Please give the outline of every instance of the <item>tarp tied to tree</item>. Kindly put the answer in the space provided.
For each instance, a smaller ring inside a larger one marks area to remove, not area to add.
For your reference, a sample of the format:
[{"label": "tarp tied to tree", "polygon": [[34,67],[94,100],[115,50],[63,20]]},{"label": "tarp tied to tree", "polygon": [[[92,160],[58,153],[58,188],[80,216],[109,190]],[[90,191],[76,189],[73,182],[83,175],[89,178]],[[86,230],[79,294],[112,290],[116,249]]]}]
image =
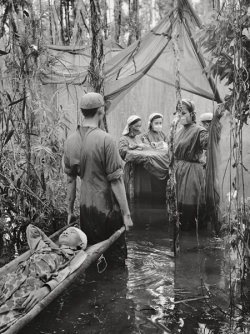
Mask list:
[{"label": "tarp tied to tree", "polygon": [[[172,11],[154,28],[138,41],[136,41],[129,47],[121,51],[113,58],[105,61],[104,70],[104,87],[105,99],[110,104],[108,112],[112,110],[132,87],[141,79],[145,76],[152,78],[160,82],[164,85],[175,86],[175,74],[173,70],[175,59],[172,42],[172,32],[177,28],[180,35],[179,41],[180,45],[180,68],[181,86],[182,90],[192,93],[211,100],[220,101],[219,95],[212,80],[206,73],[205,68],[206,64],[194,41],[195,30],[200,26],[199,20],[189,4],[188,1],[182,0],[176,9]],[[80,65],[70,66],[69,70],[67,66],[63,69],[61,64],[57,63],[52,68],[41,74],[41,79],[44,84],[49,84],[53,83],[60,84],[66,83],[76,85],[84,85],[88,74],[88,64],[84,64],[85,58]],[[73,47],[67,52],[76,52]],[[181,13],[181,26],[178,22]]]}]

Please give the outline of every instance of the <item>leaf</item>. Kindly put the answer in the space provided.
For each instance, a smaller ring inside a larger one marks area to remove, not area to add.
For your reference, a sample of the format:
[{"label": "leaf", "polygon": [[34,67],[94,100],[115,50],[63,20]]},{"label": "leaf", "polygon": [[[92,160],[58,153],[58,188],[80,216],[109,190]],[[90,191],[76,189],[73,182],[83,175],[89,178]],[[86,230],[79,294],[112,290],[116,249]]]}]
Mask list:
[{"label": "leaf", "polygon": [[10,102],[12,102],[12,100],[10,95],[7,91],[6,94]]},{"label": "leaf", "polygon": [[23,12],[27,18],[28,17],[30,16],[30,15],[28,11],[24,9]]},{"label": "leaf", "polygon": [[22,98],[17,100],[10,103],[9,106],[11,106],[19,103],[23,101],[23,99],[24,101],[26,97],[24,97]]},{"label": "leaf", "polygon": [[5,145],[8,143],[14,133],[14,129],[13,129],[10,131],[9,132],[6,137],[4,144]]},{"label": "leaf", "polygon": [[8,52],[1,50],[0,51],[0,56],[5,55],[6,55],[10,52]]},{"label": "leaf", "polygon": [[220,77],[221,81],[222,80],[226,77],[231,73],[232,73],[232,69],[231,68],[227,68],[227,69],[223,71]]}]

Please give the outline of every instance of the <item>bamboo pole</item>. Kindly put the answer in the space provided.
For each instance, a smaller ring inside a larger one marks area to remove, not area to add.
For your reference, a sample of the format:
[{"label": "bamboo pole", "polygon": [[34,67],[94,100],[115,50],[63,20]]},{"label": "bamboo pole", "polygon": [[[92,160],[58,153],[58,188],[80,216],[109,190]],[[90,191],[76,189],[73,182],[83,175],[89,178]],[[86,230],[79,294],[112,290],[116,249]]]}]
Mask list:
[{"label": "bamboo pole", "polygon": [[135,167],[133,163],[131,162],[129,162],[129,197],[131,205],[135,204],[134,203],[135,195]]},{"label": "bamboo pole", "polygon": [[[171,125],[170,132],[170,148],[171,160],[169,168],[170,174],[170,178],[168,184],[167,192],[168,196],[168,203],[169,219],[173,227],[173,243],[174,251],[175,255],[179,253],[180,249],[179,240],[179,217],[177,203],[176,185],[175,172],[174,149],[174,141],[176,130],[178,123],[174,120]],[[181,93],[180,70],[180,52],[178,42],[179,42],[180,16],[180,4],[179,0],[176,0],[175,3],[176,12],[175,13],[176,17],[173,29],[173,36],[172,40],[173,44],[173,50],[175,57],[175,74],[176,82],[175,80],[176,94],[177,109],[176,111],[178,116],[181,106]]]}]

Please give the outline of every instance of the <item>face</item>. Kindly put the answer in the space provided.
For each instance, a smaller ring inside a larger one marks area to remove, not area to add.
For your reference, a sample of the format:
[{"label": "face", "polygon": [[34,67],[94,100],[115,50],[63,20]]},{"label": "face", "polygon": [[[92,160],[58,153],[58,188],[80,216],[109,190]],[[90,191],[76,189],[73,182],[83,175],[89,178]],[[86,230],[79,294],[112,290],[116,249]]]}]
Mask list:
[{"label": "face", "polygon": [[210,126],[211,122],[212,121],[205,121],[201,122],[203,127],[207,129],[208,130]]},{"label": "face", "polygon": [[81,240],[78,233],[77,232],[74,228],[68,227],[59,237],[59,244],[75,248],[81,244]]},{"label": "face", "polygon": [[183,103],[182,108],[180,122],[184,126],[192,123],[192,118],[189,111],[187,106],[184,104]]},{"label": "face", "polygon": [[156,132],[160,132],[162,130],[162,126],[163,120],[162,118],[156,118],[158,119],[154,119],[151,124],[152,128],[152,130]]},{"label": "face", "polygon": [[141,133],[141,129],[142,123],[140,120],[134,124],[130,126],[130,133],[133,135],[139,135]]}]

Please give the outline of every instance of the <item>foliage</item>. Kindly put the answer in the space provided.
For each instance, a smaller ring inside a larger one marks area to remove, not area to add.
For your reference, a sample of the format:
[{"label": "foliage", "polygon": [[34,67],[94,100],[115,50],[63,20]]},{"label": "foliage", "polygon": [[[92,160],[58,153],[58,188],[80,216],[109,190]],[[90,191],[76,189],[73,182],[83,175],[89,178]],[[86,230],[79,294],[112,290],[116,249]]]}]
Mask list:
[{"label": "foliage", "polygon": [[249,98],[250,70],[250,8],[247,4],[247,1],[228,1],[220,12],[214,12],[208,24],[199,35],[199,41],[202,48],[209,53],[211,60],[207,70],[210,75],[217,76],[229,86],[230,92],[226,99],[228,109],[234,113],[234,117],[240,121],[240,126],[247,123],[249,116]]},{"label": "foliage", "polygon": [[[231,132],[229,165],[231,178],[230,191],[228,195],[228,206],[225,211],[224,222],[222,229],[225,238],[226,248],[226,252],[229,256],[230,278],[229,286],[230,290],[230,304],[229,311],[231,318],[237,316],[238,321],[230,323],[229,333],[244,332],[244,324],[249,317],[249,293],[245,288],[246,279],[249,272],[249,266],[250,248],[249,250],[250,204],[249,199],[245,198],[244,193],[244,180],[246,168],[244,164],[242,136],[242,130],[243,126],[247,126],[250,114],[249,102],[250,98],[249,92],[250,84],[250,4],[249,0],[234,1],[225,1],[220,12],[214,12],[208,24],[198,35],[198,39],[201,49],[207,51],[208,55],[211,60],[207,68],[208,74],[215,77],[218,76],[220,80],[227,84],[229,89],[229,93],[225,99],[225,105],[229,113],[231,120],[230,124],[231,128]],[[238,305],[239,303],[241,307],[239,310]]]},{"label": "foliage", "polygon": [[[209,75],[217,76],[229,86],[230,93],[226,98],[226,106],[231,116],[231,125],[230,158],[231,164],[230,169],[235,169],[235,176],[232,176],[232,181],[228,209],[230,213],[227,217],[227,225],[229,228],[229,243],[232,248],[237,247],[242,250],[240,252],[243,263],[245,255],[249,256],[248,244],[246,241],[249,237],[249,228],[250,218],[247,201],[244,195],[244,173],[246,169],[243,162],[242,139],[242,127],[247,124],[250,114],[249,105],[250,97],[249,93],[250,83],[250,37],[249,33],[250,23],[250,2],[244,0],[240,1],[231,1],[225,2],[224,6],[220,12],[213,14],[210,22],[199,35],[200,46],[210,53],[211,62],[207,69]],[[245,277],[243,272],[241,278]],[[236,196],[231,196],[232,192]]]},{"label": "foliage", "polygon": [[24,9],[17,12],[12,12],[8,21],[8,42],[7,53],[4,57],[5,70],[4,74],[6,79],[3,88],[0,93],[0,125],[1,129],[0,138],[0,225],[5,232],[9,221],[15,224],[17,233],[11,234],[14,238],[14,242],[21,241],[20,234],[25,232],[24,227],[30,222],[43,225],[43,229],[52,231],[58,219],[66,218],[65,207],[66,185],[64,180],[62,168],[63,138],[69,122],[62,110],[58,113],[56,109],[51,107],[43,94],[43,89],[38,79],[38,73],[49,62],[54,61],[47,54],[42,37],[37,32],[39,25],[39,17],[24,15]]}]

